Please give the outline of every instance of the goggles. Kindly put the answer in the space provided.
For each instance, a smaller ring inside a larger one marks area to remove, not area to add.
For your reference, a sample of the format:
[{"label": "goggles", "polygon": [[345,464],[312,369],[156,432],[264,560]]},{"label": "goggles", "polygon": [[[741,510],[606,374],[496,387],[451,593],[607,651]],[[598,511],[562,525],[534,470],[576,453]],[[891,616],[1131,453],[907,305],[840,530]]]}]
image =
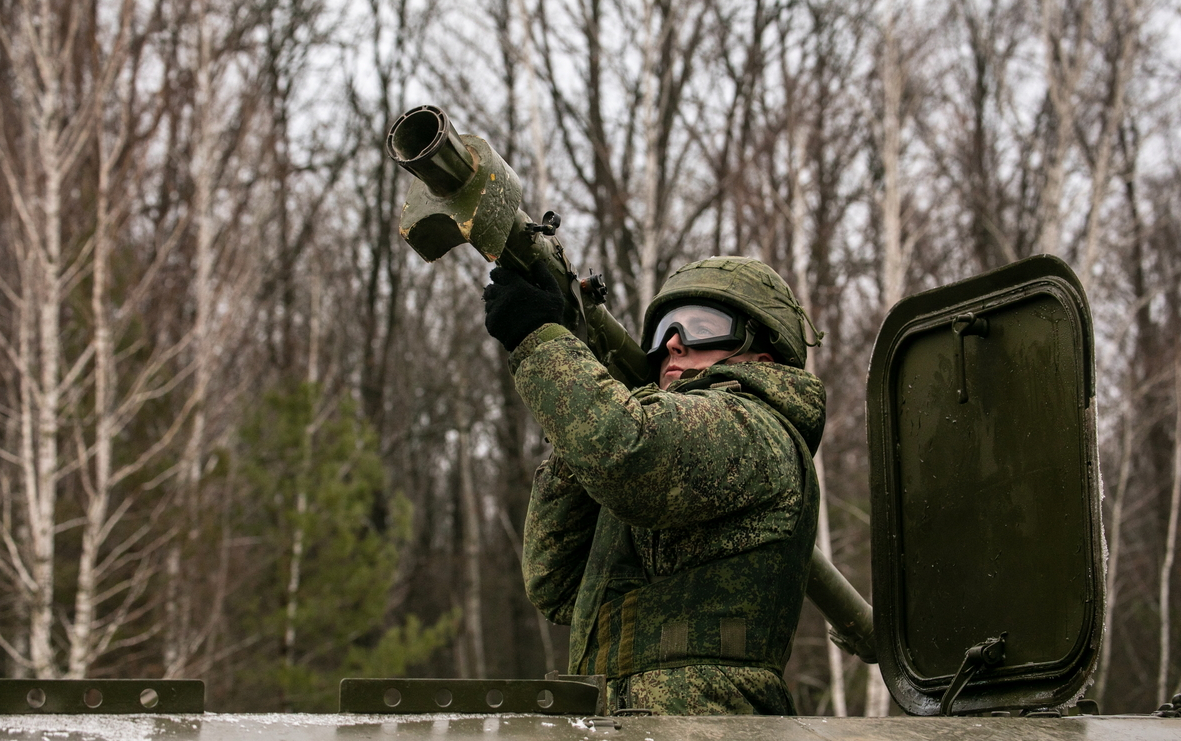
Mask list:
[{"label": "goggles", "polygon": [[701,302],[681,305],[671,309],[660,318],[649,340],[649,345],[645,350],[650,357],[666,352],[665,345],[674,330],[680,337],[681,342],[686,348],[701,349],[729,349],[742,345],[747,338],[745,317],[720,304]]}]

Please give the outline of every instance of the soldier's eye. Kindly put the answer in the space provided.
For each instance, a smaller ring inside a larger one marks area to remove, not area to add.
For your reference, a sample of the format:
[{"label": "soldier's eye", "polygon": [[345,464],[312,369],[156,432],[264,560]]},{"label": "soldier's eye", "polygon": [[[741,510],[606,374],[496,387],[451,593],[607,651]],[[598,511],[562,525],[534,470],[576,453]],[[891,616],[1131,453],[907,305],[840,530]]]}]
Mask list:
[{"label": "soldier's eye", "polygon": [[707,337],[717,336],[728,333],[728,324],[713,318],[704,317],[691,322],[690,332],[696,336]]}]

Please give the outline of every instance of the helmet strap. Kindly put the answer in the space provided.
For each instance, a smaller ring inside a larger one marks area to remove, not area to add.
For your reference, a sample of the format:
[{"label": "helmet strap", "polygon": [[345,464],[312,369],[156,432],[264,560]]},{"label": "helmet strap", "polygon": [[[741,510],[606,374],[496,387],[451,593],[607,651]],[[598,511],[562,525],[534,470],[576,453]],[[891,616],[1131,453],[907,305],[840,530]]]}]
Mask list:
[{"label": "helmet strap", "polygon": [[812,335],[812,342],[805,337],[803,338],[806,347],[817,347],[821,345],[822,341],[826,334],[825,332],[818,331],[807,311],[801,305],[797,304],[792,307],[807,323]]}]

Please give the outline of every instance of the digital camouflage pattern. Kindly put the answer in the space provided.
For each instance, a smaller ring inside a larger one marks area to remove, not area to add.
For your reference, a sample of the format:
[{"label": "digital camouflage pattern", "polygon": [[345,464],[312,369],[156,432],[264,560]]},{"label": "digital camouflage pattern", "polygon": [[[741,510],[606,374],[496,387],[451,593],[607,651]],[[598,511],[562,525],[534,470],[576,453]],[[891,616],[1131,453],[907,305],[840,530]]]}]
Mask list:
[{"label": "digital camouflage pattern", "polygon": [[780,673],[758,668],[720,665],[690,665],[684,667],[639,673],[608,683],[608,702],[610,707],[647,708],[666,715],[721,715],[734,714],[795,715],[795,709],[790,695]]},{"label": "digital camouflage pattern", "polygon": [[767,362],[715,366],[698,377],[676,381],[666,393],[651,385],[630,391],[612,378],[584,344],[558,325],[546,325],[526,338],[510,358],[518,390],[554,446],[554,456],[537,471],[525,531],[524,576],[529,597],[551,621],[572,625],[570,672],[607,674],[612,708],[644,706],[663,713],[791,713],[791,699],[780,676],[801,609],[814,537],[818,495],[811,458],[820,440],[824,422],[824,389],[818,378],[797,368]]}]

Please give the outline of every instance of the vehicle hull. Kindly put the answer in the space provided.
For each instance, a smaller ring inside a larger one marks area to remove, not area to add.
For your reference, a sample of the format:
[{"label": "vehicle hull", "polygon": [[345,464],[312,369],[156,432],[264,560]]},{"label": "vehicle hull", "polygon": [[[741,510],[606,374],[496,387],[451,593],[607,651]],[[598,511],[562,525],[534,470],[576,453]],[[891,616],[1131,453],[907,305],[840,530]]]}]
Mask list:
[{"label": "vehicle hull", "polygon": [[51,738],[55,741],[141,741],[147,739],[223,741],[244,739],[302,741],[430,738],[439,741],[466,741],[508,739],[527,741],[589,741],[600,738],[616,741],[690,741],[694,740],[759,741],[841,741],[854,739],[904,741],[927,741],[931,739],[1030,741],[1065,741],[1100,738],[1110,741],[1160,741],[1181,739],[1181,720],[1148,716],[1080,716],[1056,718],[988,717],[927,717],[847,718],[813,717],[626,717],[593,719],[564,716],[520,715],[477,715],[225,714],[208,713],[200,715],[34,715],[0,716],[0,738],[4,740]]}]

